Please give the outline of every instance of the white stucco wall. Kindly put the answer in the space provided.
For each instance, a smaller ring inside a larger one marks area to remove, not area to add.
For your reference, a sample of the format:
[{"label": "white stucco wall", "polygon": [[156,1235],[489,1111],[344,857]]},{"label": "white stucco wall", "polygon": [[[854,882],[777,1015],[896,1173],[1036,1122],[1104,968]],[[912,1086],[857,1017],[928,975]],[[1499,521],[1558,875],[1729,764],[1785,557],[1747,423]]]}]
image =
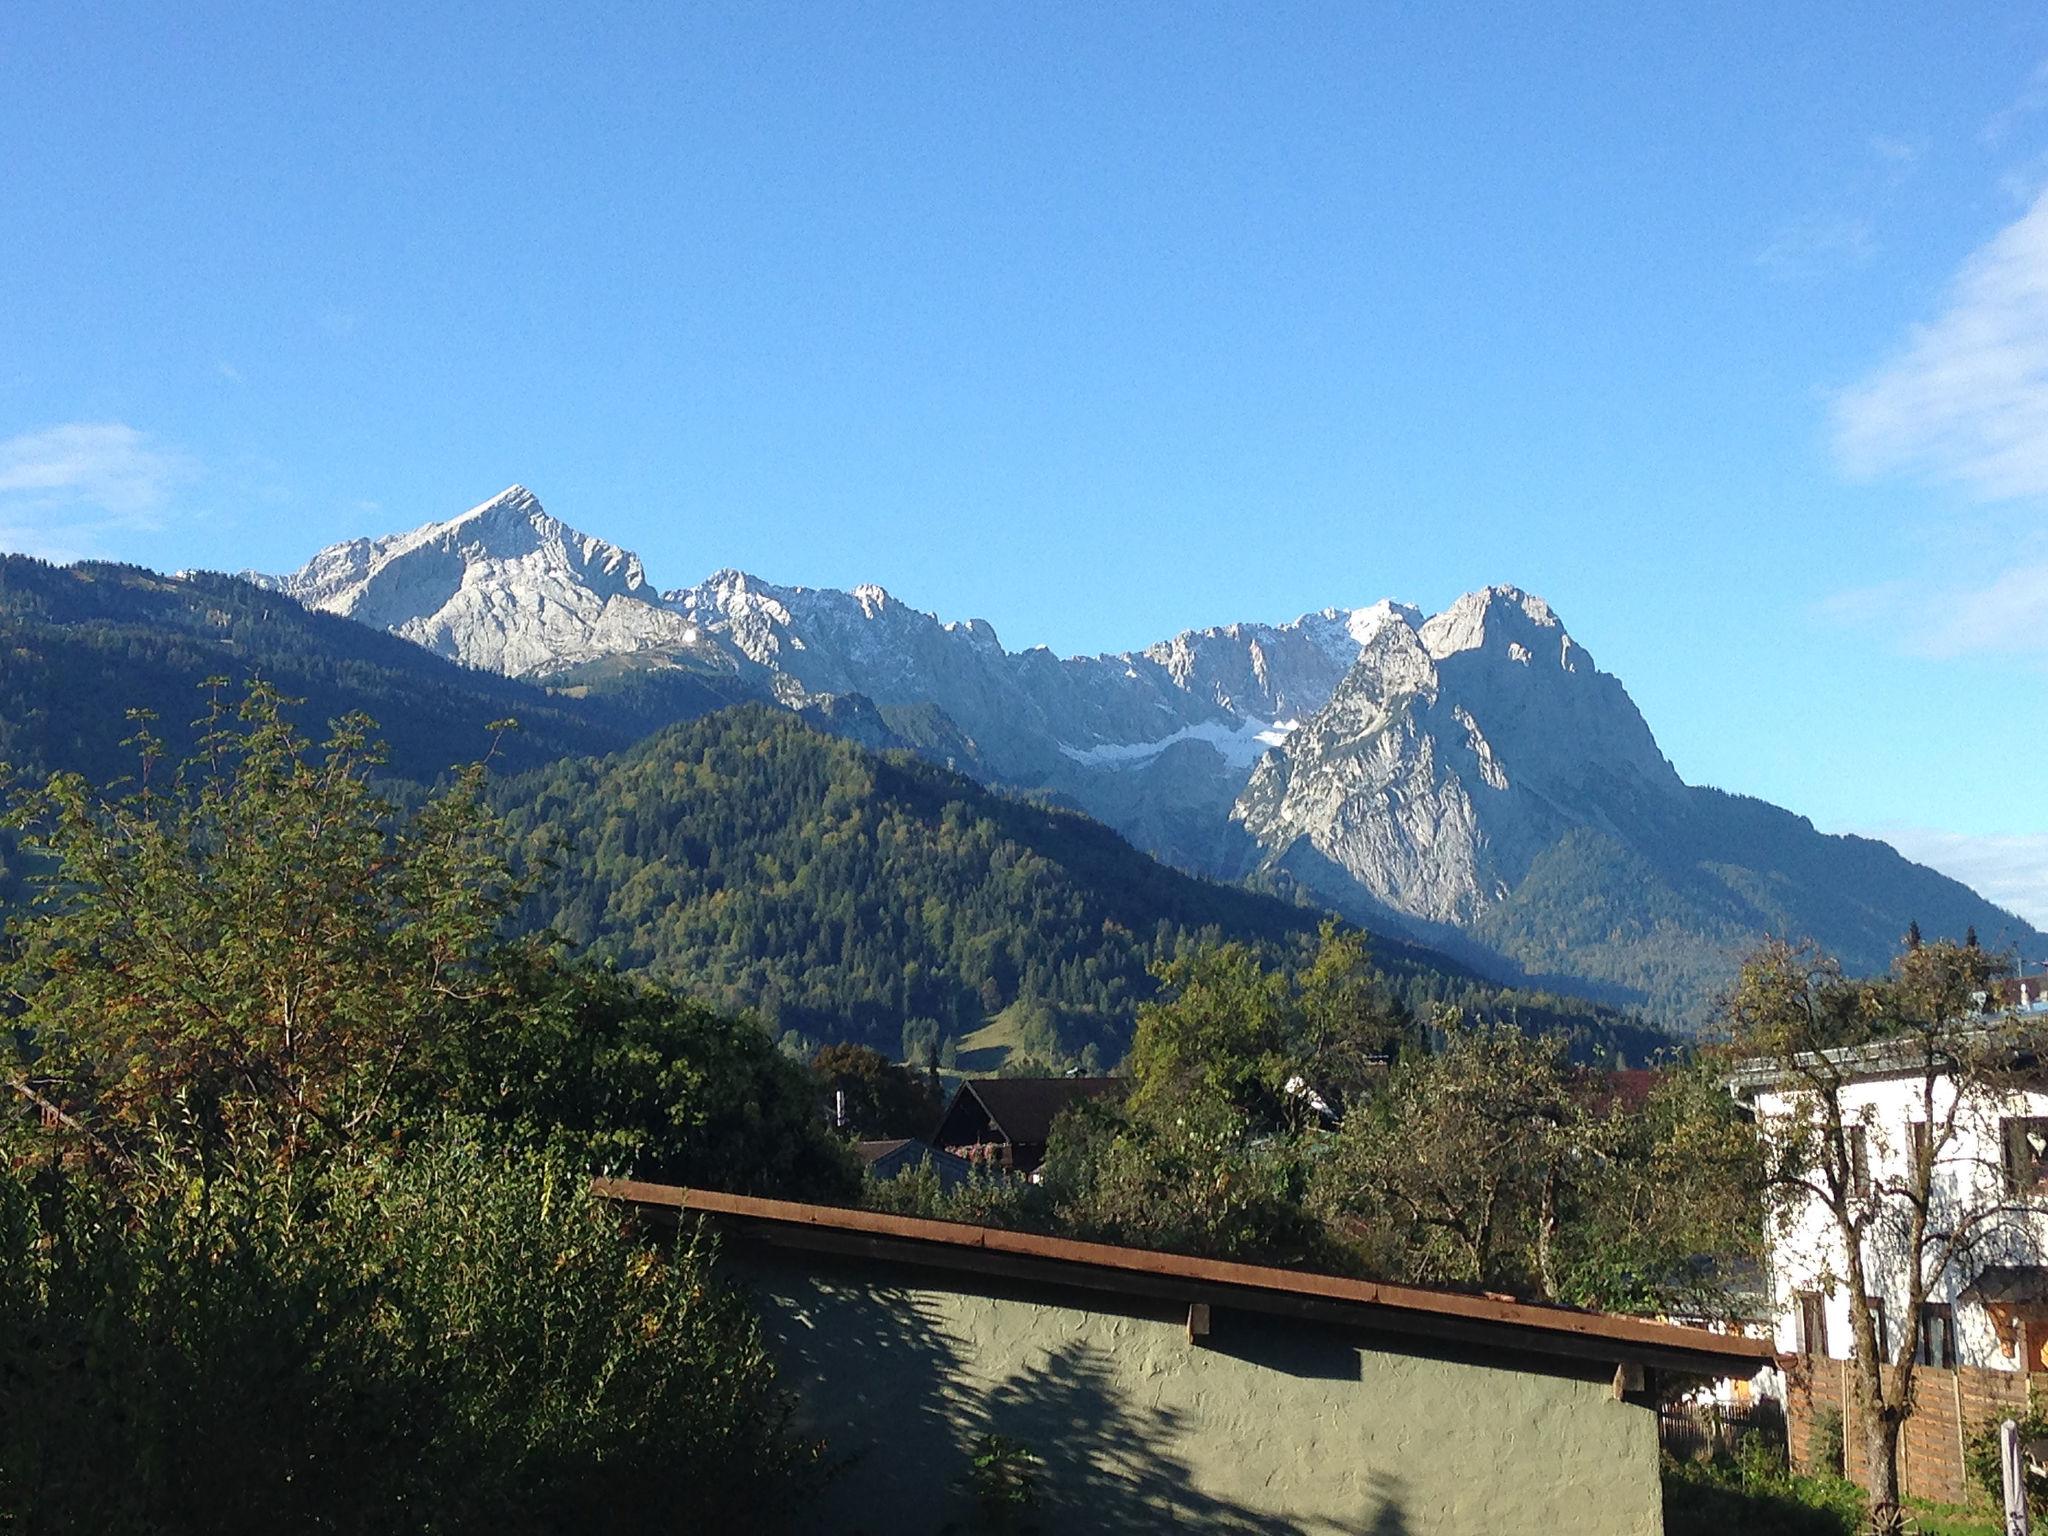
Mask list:
[{"label": "white stucco wall", "polygon": [[[1837,1224],[1818,1199],[1784,1200],[1774,1209],[1769,1227],[1768,1277],[1778,1349],[1789,1354],[1800,1347],[1797,1292],[1818,1290],[1824,1294],[1829,1357],[1846,1358],[1852,1353],[1847,1289],[1834,1281],[1847,1272]],[[1985,1309],[1960,1297],[1984,1264],[2048,1264],[2048,1204],[2029,1200],[2026,1211],[2003,1218],[1981,1248],[1929,1284],[1926,1300],[1954,1308],[1958,1364],[2017,1370],[2025,1363],[2003,1352]],[[1937,1206],[1947,1201],[1959,1208],[2006,1200],[1999,1120],[2014,1117],[2048,1117],[2048,1092],[2026,1091],[1991,1099],[1980,1095],[1967,1100],[1957,1115],[1955,1136],[1937,1158],[1931,1192]],[[1924,1077],[1916,1073],[1849,1084],[1840,1091],[1844,1117],[1865,1126],[1872,1184],[1904,1179],[1912,1154],[1911,1123],[1927,1118]],[[1880,1241],[1866,1242],[1865,1257],[1873,1293],[1885,1299],[1894,1349],[1904,1320],[1906,1286],[1903,1262]],[[1794,1096],[1783,1089],[1756,1092],[1752,1101],[1762,1123],[1793,1114]],[[1937,1124],[1948,1115],[1956,1097],[1952,1080],[1938,1079],[1934,1088],[1933,1112]]]}]

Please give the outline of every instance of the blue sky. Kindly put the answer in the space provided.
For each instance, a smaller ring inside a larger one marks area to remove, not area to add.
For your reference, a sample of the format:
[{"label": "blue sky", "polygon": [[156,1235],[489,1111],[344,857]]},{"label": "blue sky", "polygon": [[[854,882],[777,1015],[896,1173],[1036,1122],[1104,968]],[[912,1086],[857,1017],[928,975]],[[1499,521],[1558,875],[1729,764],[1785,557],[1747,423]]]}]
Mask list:
[{"label": "blue sky", "polygon": [[1832,830],[1874,830],[2048,922],[2048,13],[2033,5],[1497,8],[1430,5],[234,6],[15,2],[0,19],[0,546],[172,566],[290,568],[323,542],[442,518],[521,480],[567,521],[637,549],[664,586],[734,565],[786,583],[880,583],[922,608],[992,620],[1007,644],[1116,650],[1198,625],[1395,596],[1432,608],[1491,580],[1538,590],[1632,692],[1685,777],[1773,798]]}]

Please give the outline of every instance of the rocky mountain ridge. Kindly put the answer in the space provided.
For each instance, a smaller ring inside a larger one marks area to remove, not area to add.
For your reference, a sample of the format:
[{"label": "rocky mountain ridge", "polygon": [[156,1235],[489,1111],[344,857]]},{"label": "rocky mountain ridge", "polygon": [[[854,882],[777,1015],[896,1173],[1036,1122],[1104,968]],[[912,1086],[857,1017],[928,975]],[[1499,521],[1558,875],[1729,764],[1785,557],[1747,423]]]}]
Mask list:
[{"label": "rocky mountain ridge", "polygon": [[634,555],[561,524],[519,486],[454,519],[400,535],[331,546],[293,575],[261,580],[314,606],[394,631],[454,659],[570,692],[677,689],[679,715],[712,698],[756,697],[873,734],[883,717],[914,718],[926,751],[990,781],[1072,803],[1184,869],[1305,890],[1320,903],[1456,950],[1512,979],[1567,980],[1670,1021],[1698,1024],[1742,949],[1766,931],[1814,937],[1858,969],[1879,969],[1910,918],[1932,934],[1976,927],[1989,941],[2042,943],[2040,935],[1957,884],[1865,839],[1827,837],[1788,812],[1683,783],[1617,677],[1602,671],[1543,599],[1506,585],[1474,591],[1434,616],[1395,601],[1323,609],[1282,624],[1242,623],[1187,632],[1139,651],[1062,659],[1042,647],[1010,652],[984,620],[944,621],[869,585],[847,591],[781,586],[729,569],[693,586],[655,592]]},{"label": "rocky mountain ridge", "polygon": [[1421,625],[1387,624],[1377,631],[1322,709],[1258,764],[1232,813],[1264,848],[1282,857],[1302,839],[1388,907],[1435,923],[1465,927],[1518,886],[1536,856],[1572,827],[1588,826],[1626,837],[1646,804],[1683,797],[1685,789],[1620,682],[1597,668],[1543,600],[1507,586],[1472,593]]},{"label": "rocky mountain ridge", "polygon": [[579,669],[604,661],[607,675],[672,669],[731,677],[790,707],[857,692],[882,705],[935,704],[977,742],[994,772],[1022,783],[1141,769],[1183,743],[1214,755],[1223,774],[1241,778],[1296,719],[1322,706],[1372,633],[1388,622],[1419,623],[1420,613],[1390,603],[1310,613],[1288,624],[1240,624],[1188,632],[1140,652],[1061,659],[1042,647],[1008,652],[985,620],[943,621],[867,584],[848,591],[778,585],[737,570],[721,570],[694,586],[656,592],[635,555],[559,523],[525,487],[514,486],[456,518],[385,538],[351,540],[320,551],[296,573],[245,577],[317,608],[387,629],[465,664],[561,686],[587,684]]},{"label": "rocky mountain ridge", "polygon": [[680,638],[688,623],[657,603],[636,555],[569,528],[547,514],[536,496],[517,485],[452,519],[381,538],[358,538],[324,548],[298,571],[282,577],[244,571],[243,578],[293,597],[309,608],[341,615],[401,635],[450,660],[512,676],[536,676],[584,661]]}]

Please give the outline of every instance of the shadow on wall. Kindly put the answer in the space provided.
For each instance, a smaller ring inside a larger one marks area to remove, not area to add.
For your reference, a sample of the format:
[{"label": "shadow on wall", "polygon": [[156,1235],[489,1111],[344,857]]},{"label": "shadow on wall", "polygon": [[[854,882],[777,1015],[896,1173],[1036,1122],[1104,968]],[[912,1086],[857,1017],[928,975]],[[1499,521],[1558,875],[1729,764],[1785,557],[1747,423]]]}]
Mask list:
[{"label": "shadow on wall", "polygon": [[[779,1347],[786,1383],[804,1398],[799,1430],[826,1440],[831,1468],[812,1526],[838,1536],[970,1533],[998,1529],[1052,1533],[1177,1529],[1298,1536],[1410,1536],[1398,1479],[1374,1478],[1367,1512],[1354,1518],[1286,1518],[1203,1492],[1185,1450],[1194,1429],[1177,1410],[1133,1403],[1119,1385],[1107,1351],[1078,1338],[1030,1351],[1031,1361],[989,1382],[990,1368],[918,1292],[858,1283],[845,1287],[770,1282],[761,1288],[779,1299],[762,1309],[764,1324]],[[968,1485],[973,1446],[987,1434],[1026,1447],[1040,1462],[1035,1513],[1006,1528],[983,1523]]]}]

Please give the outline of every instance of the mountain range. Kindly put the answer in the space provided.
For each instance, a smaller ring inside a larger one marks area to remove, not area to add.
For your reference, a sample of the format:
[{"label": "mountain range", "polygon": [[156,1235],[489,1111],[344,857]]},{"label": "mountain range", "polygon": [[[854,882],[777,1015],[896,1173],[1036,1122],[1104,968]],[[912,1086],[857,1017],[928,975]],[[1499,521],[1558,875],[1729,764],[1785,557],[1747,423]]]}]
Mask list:
[{"label": "mountain range", "polygon": [[[173,763],[192,752],[211,679],[225,678],[228,703],[256,676],[298,701],[311,728],[352,713],[368,714],[390,729],[388,771],[400,779],[428,783],[452,766],[491,753],[499,771],[516,772],[572,754],[615,752],[653,727],[626,699],[569,699],[517,680],[449,663],[389,634],[317,611],[230,577],[204,573],[164,575],[140,567],[91,562],[59,567],[22,555],[0,555],[0,762],[27,773],[76,772],[99,784],[136,772],[135,753],[122,744],[137,728],[131,712],[145,713]],[[493,721],[516,718],[517,732],[494,733]]]},{"label": "mountain range", "polygon": [[451,520],[330,546],[289,576],[243,575],[312,609],[392,632],[456,663],[533,682],[558,700],[598,700],[649,725],[745,698],[778,704],[871,744],[905,744],[989,783],[1081,808],[1156,856],[1195,873],[1300,893],[1349,916],[1444,949],[1500,979],[1554,981],[1681,1026],[1702,1023],[1745,948],[1766,932],[1814,939],[1859,971],[1882,968],[1910,920],[1927,932],[2039,946],[2038,932],[1954,882],[1869,839],[1822,834],[1792,812],[1681,780],[1618,678],[1600,669],[1543,599],[1508,585],[1477,589],[1434,616],[1395,601],[1186,632],[1139,651],[1080,658],[1005,648],[986,621],[944,621],[869,585],[840,590],[784,586],[726,569],[694,586],[657,591],[635,554],[564,525],[518,485]]},{"label": "mountain range", "polygon": [[[1183,873],[1150,858],[1088,815],[994,790],[908,751],[872,752],[778,706],[738,705],[659,730],[621,754],[573,757],[499,782],[493,792],[514,848],[540,882],[521,917],[594,957],[729,1010],[746,1009],[805,1057],[819,1041],[854,1040],[918,1062],[935,1050],[945,1065],[980,1071],[1014,1057],[1094,1072],[1120,1061],[1130,1044],[1137,1008],[1157,993],[1154,967],[1207,938],[1247,942],[1295,963],[1313,953],[1323,914],[1296,902]],[[1494,985],[1435,951],[1377,933],[1371,955],[1388,986],[1423,1018],[1438,1004],[1564,1034],[1587,1059],[1645,1058],[1671,1039],[1587,1000]]]},{"label": "mountain range", "polygon": [[[287,698],[286,716],[307,732],[356,713],[374,718],[383,787],[408,802],[456,765],[486,757],[509,845],[541,884],[516,923],[554,931],[578,951],[767,1024],[806,1057],[817,1043],[857,1041],[982,1072],[1022,1059],[1042,1070],[1116,1062],[1128,1047],[1137,1009],[1157,991],[1151,965],[1201,941],[1241,941],[1288,960],[1312,952],[1322,916],[1312,905],[1171,869],[1087,815],[984,785],[941,764],[972,749],[934,706],[879,706],[858,695],[823,696],[798,708],[732,700],[728,690],[672,671],[617,687],[555,690],[456,663],[410,642],[230,577],[88,562],[65,567],[8,554],[0,571],[0,785],[64,771],[116,793],[136,787],[138,716],[164,746],[159,776],[200,749],[212,700],[231,706],[259,678]],[[1380,931],[1373,934],[1373,959],[1399,997],[1426,1016],[1437,1005],[1562,1033],[1587,1060],[1644,1059],[1671,1044],[1668,1036],[1589,999],[1493,982],[1445,955]],[[39,861],[0,827],[0,919],[25,896]]]}]

